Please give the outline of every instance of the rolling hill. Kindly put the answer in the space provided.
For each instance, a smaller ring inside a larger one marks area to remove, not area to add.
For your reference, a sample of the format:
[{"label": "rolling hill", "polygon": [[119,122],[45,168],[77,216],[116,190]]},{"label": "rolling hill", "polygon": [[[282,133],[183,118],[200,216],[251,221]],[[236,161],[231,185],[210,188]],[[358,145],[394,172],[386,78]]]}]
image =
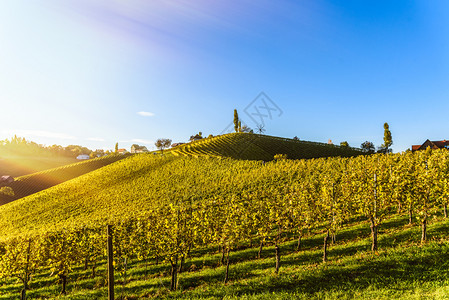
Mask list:
[{"label": "rolling hill", "polygon": [[0,175],[9,175],[15,177],[22,176],[50,169],[60,167],[65,165],[72,164],[78,162],[78,160],[74,158],[62,156],[50,157],[43,157],[19,156],[21,155],[11,156],[12,155],[7,156],[0,154]]},{"label": "rolling hill", "polygon": [[[320,143],[295,140],[270,136],[244,133],[232,133],[185,144],[174,148],[168,151],[176,156],[200,157],[199,156],[240,159],[247,160],[254,160],[271,161],[276,154],[286,154],[289,159],[314,158],[336,156],[346,157],[351,156],[356,156],[362,153],[360,149],[346,147],[342,147]],[[35,173],[28,175],[17,177],[15,182],[6,187],[0,187],[0,205],[25,197],[48,188],[92,171],[116,161],[125,157],[124,156],[109,156],[68,165]]]},{"label": "rolling hill", "polygon": [[[246,185],[257,178],[261,178],[259,172],[261,168],[267,169],[262,160],[271,161],[275,154],[286,154],[290,158],[310,158],[326,156],[349,156],[361,154],[360,150],[318,143],[299,141],[268,136],[242,133],[235,133],[202,140],[166,151],[164,155],[142,154],[122,159],[124,156],[108,156],[20,177],[11,186],[14,195],[10,195],[5,190],[0,198],[4,203],[19,199],[7,205],[0,207],[0,225],[6,232],[19,234],[22,230],[32,228],[38,231],[44,228],[70,227],[74,224],[93,223],[101,223],[118,218],[125,218],[150,209],[157,203],[169,203],[188,196],[197,199],[208,197],[222,193],[223,184],[227,186],[233,181],[233,171],[241,174],[243,184],[238,184],[226,191],[226,195],[237,189],[247,189]],[[263,173],[263,180],[267,180],[279,171],[271,167],[273,173]],[[220,184],[213,185],[209,184],[214,177]]]},{"label": "rolling hill", "polygon": [[[22,247],[32,239],[48,251],[34,253],[43,261],[32,281],[30,294],[31,298],[90,299],[106,299],[105,238],[105,224],[114,224],[114,245],[117,256],[115,262],[117,281],[116,291],[131,299],[148,298],[186,299],[225,298],[263,299],[267,298],[386,299],[403,297],[444,299],[447,294],[448,221],[442,213],[440,198],[431,197],[433,203],[419,204],[425,197],[415,198],[413,225],[408,223],[408,210],[397,213],[398,207],[406,207],[407,198],[396,198],[398,192],[407,193],[408,182],[427,185],[447,179],[449,152],[439,150],[428,152],[318,159],[263,161],[212,157],[206,154],[195,157],[167,152],[163,155],[143,154],[134,155],[42,191],[0,207],[0,255],[5,255],[8,243],[23,235]],[[371,251],[371,237],[368,216],[373,200],[382,218],[379,233],[379,251]],[[57,281],[50,279],[61,263],[70,264],[71,268],[59,271],[69,275],[68,295],[59,295]],[[9,299],[17,295],[21,287],[15,279],[0,279],[0,299]],[[182,262],[178,291],[169,291],[173,257]],[[429,241],[420,243],[421,229],[420,214],[425,208],[428,216]],[[223,265],[224,247],[231,249],[230,266]],[[275,254],[282,253],[280,271],[275,271]],[[323,259],[323,240],[327,245],[328,260]],[[229,282],[223,283],[224,274],[229,267]],[[94,272],[83,268],[85,263],[98,269]],[[447,189],[437,191],[447,197]],[[336,236],[331,244],[329,232]],[[374,186],[379,193],[372,197]],[[413,191],[425,193],[427,189]]]},{"label": "rolling hill", "polygon": [[231,133],[184,144],[176,147],[170,150],[173,154],[196,157],[200,156],[223,157],[238,159],[271,161],[276,154],[286,154],[289,159],[301,159],[339,156],[344,157],[356,156],[363,153],[360,149],[349,147],[342,147],[328,144],[290,139],[264,135],[245,133]]},{"label": "rolling hill", "polygon": [[66,181],[100,168],[119,160],[125,158],[125,156],[118,154],[120,155],[112,155],[70,164],[55,168],[15,178],[14,182],[6,186],[0,187],[0,205],[2,205],[38,192]]},{"label": "rolling hill", "polygon": [[[292,141],[278,142],[269,148],[269,141],[279,141],[272,137],[263,137],[259,141],[247,140],[249,135],[235,134],[228,137],[234,140],[244,138],[239,144],[243,151],[235,152],[239,145],[215,147],[213,156],[211,139],[191,144],[183,153],[176,148],[161,155],[137,154],[112,163],[54,186],[0,207],[0,290],[0,299],[12,298],[21,288],[10,269],[26,266],[28,257],[35,259],[39,265],[31,285],[33,299],[58,295],[56,280],[49,279],[57,274],[60,283],[69,277],[68,294],[60,299],[105,299],[106,288],[105,253],[105,225],[113,225],[115,268],[122,295],[131,299],[148,298],[233,298],[264,299],[270,295],[280,299],[299,298],[351,298],[366,295],[366,299],[417,295],[417,299],[430,295],[444,295],[448,287],[446,262],[449,248],[446,237],[448,222],[442,213],[448,204],[449,154],[446,150],[367,156],[267,161],[241,158],[253,152],[260,157],[279,153],[294,156]],[[413,222],[408,224],[409,200],[413,200]],[[178,292],[175,285],[178,267],[182,271]],[[223,276],[229,272],[229,281],[223,284]],[[431,272],[424,280],[420,274]],[[228,150],[228,156],[219,153]],[[421,216],[428,217],[425,224]]]},{"label": "rolling hill", "polygon": [[164,155],[142,154],[134,155],[29,196],[14,201],[5,205],[0,206],[0,240],[9,236],[65,228],[77,227],[83,224],[94,226],[121,219],[125,219],[150,209],[155,206],[182,199],[189,194],[197,199],[215,194],[220,187],[207,184],[213,178],[219,179],[224,176],[229,180],[232,175],[229,170],[235,168],[243,170],[255,165],[260,167],[261,163],[251,162],[240,164],[236,160],[218,159],[177,157],[168,153]]}]

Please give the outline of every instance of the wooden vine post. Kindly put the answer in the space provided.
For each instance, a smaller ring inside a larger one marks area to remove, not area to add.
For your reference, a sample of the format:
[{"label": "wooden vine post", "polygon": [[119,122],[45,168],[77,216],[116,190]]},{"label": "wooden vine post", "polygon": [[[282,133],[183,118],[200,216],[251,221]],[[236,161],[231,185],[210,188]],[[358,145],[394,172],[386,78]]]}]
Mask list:
[{"label": "wooden vine post", "polygon": [[113,240],[112,225],[107,225],[107,253],[108,273],[108,300],[114,300],[114,279],[113,258]]},{"label": "wooden vine post", "polygon": [[374,195],[374,205],[373,214],[371,218],[371,223],[372,243],[372,249],[371,249],[373,252],[378,250],[378,242],[377,235],[378,237],[377,210],[377,175],[378,174],[374,173],[374,191],[373,189]]}]

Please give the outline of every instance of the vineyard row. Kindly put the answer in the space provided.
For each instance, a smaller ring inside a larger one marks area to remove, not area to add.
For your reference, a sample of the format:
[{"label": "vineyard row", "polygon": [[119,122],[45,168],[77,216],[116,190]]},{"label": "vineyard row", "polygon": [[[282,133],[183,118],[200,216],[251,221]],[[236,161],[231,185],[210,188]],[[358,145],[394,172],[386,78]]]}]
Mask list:
[{"label": "vineyard row", "polygon": [[[171,265],[172,290],[176,290],[178,269],[182,269],[182,265],[192,249],[219,245],[223,252],[223,259],[227,265],[224,281],[228,280],[229,252],[245,242],[256,239],[260,242],[260,249],[268,243],[275,245],[276,269],[278,273],[281,264],[280,255],[283,233],[293,233],[298,239],[298,251],[301,246],[301,238],[306,231],[324,230],[323,261],[327,261],[327,249],[330,239],[334,238],[343,224],[352,218],[363,216],[368,222],[371,230],[372,252],[377,250],[378,231],[383,222],[396,213],[407,212],[410,217],[418,220],[422,229],[421,242],[427,241],[427,222],[441,207],[446,217],[449,198],[449,152],[445,150],[428,150],[424,152],[365,156],[353,158],[337,158],[302,160],[298,161],[280,160],[266,165],[279,171],[254,182],[255,186],[249,188],[202,198],[192,197],[188,190],[171,202],[162,202],[125,220],[117,220],[114,224],[114,266],[120,270],[126,269],[126,263],[129,259],[150,260],[163,260]],[[51,232],[43,232],[39,235],[12,238],[0,244],[0,273],[2,277],[18,277],[23,283],[25,291],[28,287],[32,274],[40,268],[48,268],[61,279],[64,293],[68,273],[82,260],[95,271],[95,263],[106,254],[106,233],[103,227]]]}]

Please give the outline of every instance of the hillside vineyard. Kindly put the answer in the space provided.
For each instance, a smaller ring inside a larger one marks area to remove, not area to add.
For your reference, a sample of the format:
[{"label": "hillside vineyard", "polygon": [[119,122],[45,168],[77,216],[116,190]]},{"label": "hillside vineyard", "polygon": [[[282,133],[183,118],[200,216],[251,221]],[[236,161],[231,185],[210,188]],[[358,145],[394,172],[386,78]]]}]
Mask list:
[{"label": "hillside vineyard", "polygon": [[15,178],[14,182],[8,185],[7,192],[0,191],[0,205],[25,197],[43,190],[92,171],[127,157],[127,155],[115,154],[67,165],[22,176]]},{"label": "hillside vineyard", "polygon": [[176,270],[192,249],[220,247],[228,258],[230,251],[249,241],[257,240],[261,248],[268,243],[275,245],[276,273],[281,263],[279,254],[285,233],[294,234],[298,239],[298,249],[303,233],[318,230],[325,230],[322,261],[326,261],[326,251],[329,241],[335,238],[343,224],[352,218],[358,217],[367,220],[372,234],[371,249],[376,252],[378,232],[384,222],[397,213],[405,213],[418,219],[421,227],[421,235],[417,239],[425,242],[427,238],[427,222],[440,210],[446,217],[449,198],[449,152],[445,150],[428,150],[423,152],[362,156],[347,158],[336,157],[303,160],[251,161],[203,156],[193,157],[175,156],[169,153],[164,155],[140,154],[122,160],[44,191],[0,207],[0,225],[1,229],[0,260],[1,275],[5,277],[31,273],[40,268],[49,268],[65,282],[74,265],[82,261],[93,265],[104,257],[105,225],[114,224],[115,268],[126,268],[126,261],[130,259],[145,260],[164,260],[172,265],[172,289],[176,289]]},{"label": "hillside vineyard", "polygon": [[175,155],[182,155],[194,157],[204,156],[215,157],[226,157],[238,159],[271,161],[276,154],[284,154],[291,159],[313,158],[339,156],[344,157],[356,156],[364,153],[360,149],[349,147],[345,147],[328,144],[277,137],[257,134],[243,133],[231,133],[228,134],[200,140],[178,146],[170,151]]}]

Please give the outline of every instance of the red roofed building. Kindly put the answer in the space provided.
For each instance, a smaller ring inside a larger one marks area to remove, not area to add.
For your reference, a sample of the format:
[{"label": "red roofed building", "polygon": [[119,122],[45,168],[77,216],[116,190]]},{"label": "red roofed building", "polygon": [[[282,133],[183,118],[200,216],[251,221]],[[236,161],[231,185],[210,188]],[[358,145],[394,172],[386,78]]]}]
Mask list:
[{"label": "red roofed building", "polygon": [[449,147],[449,142],[448,140],[436,141],[431,141],[427,139],[422,145],[412,145],[412,151],[425,150],[429,147],[432,149],[448,149]]},{"label": "red roofed building", "polygon": [[0,176],[0,187],[5,186],[13,182],[14,182],[14,178],[13,177],[8,175],[3,175],[5,176]]},{"label": "red roofed building", "polygon": [[129,152],[124,148],[120,148],[122,149],[118,149],[117,152],[120,154],[125,154]]}]

